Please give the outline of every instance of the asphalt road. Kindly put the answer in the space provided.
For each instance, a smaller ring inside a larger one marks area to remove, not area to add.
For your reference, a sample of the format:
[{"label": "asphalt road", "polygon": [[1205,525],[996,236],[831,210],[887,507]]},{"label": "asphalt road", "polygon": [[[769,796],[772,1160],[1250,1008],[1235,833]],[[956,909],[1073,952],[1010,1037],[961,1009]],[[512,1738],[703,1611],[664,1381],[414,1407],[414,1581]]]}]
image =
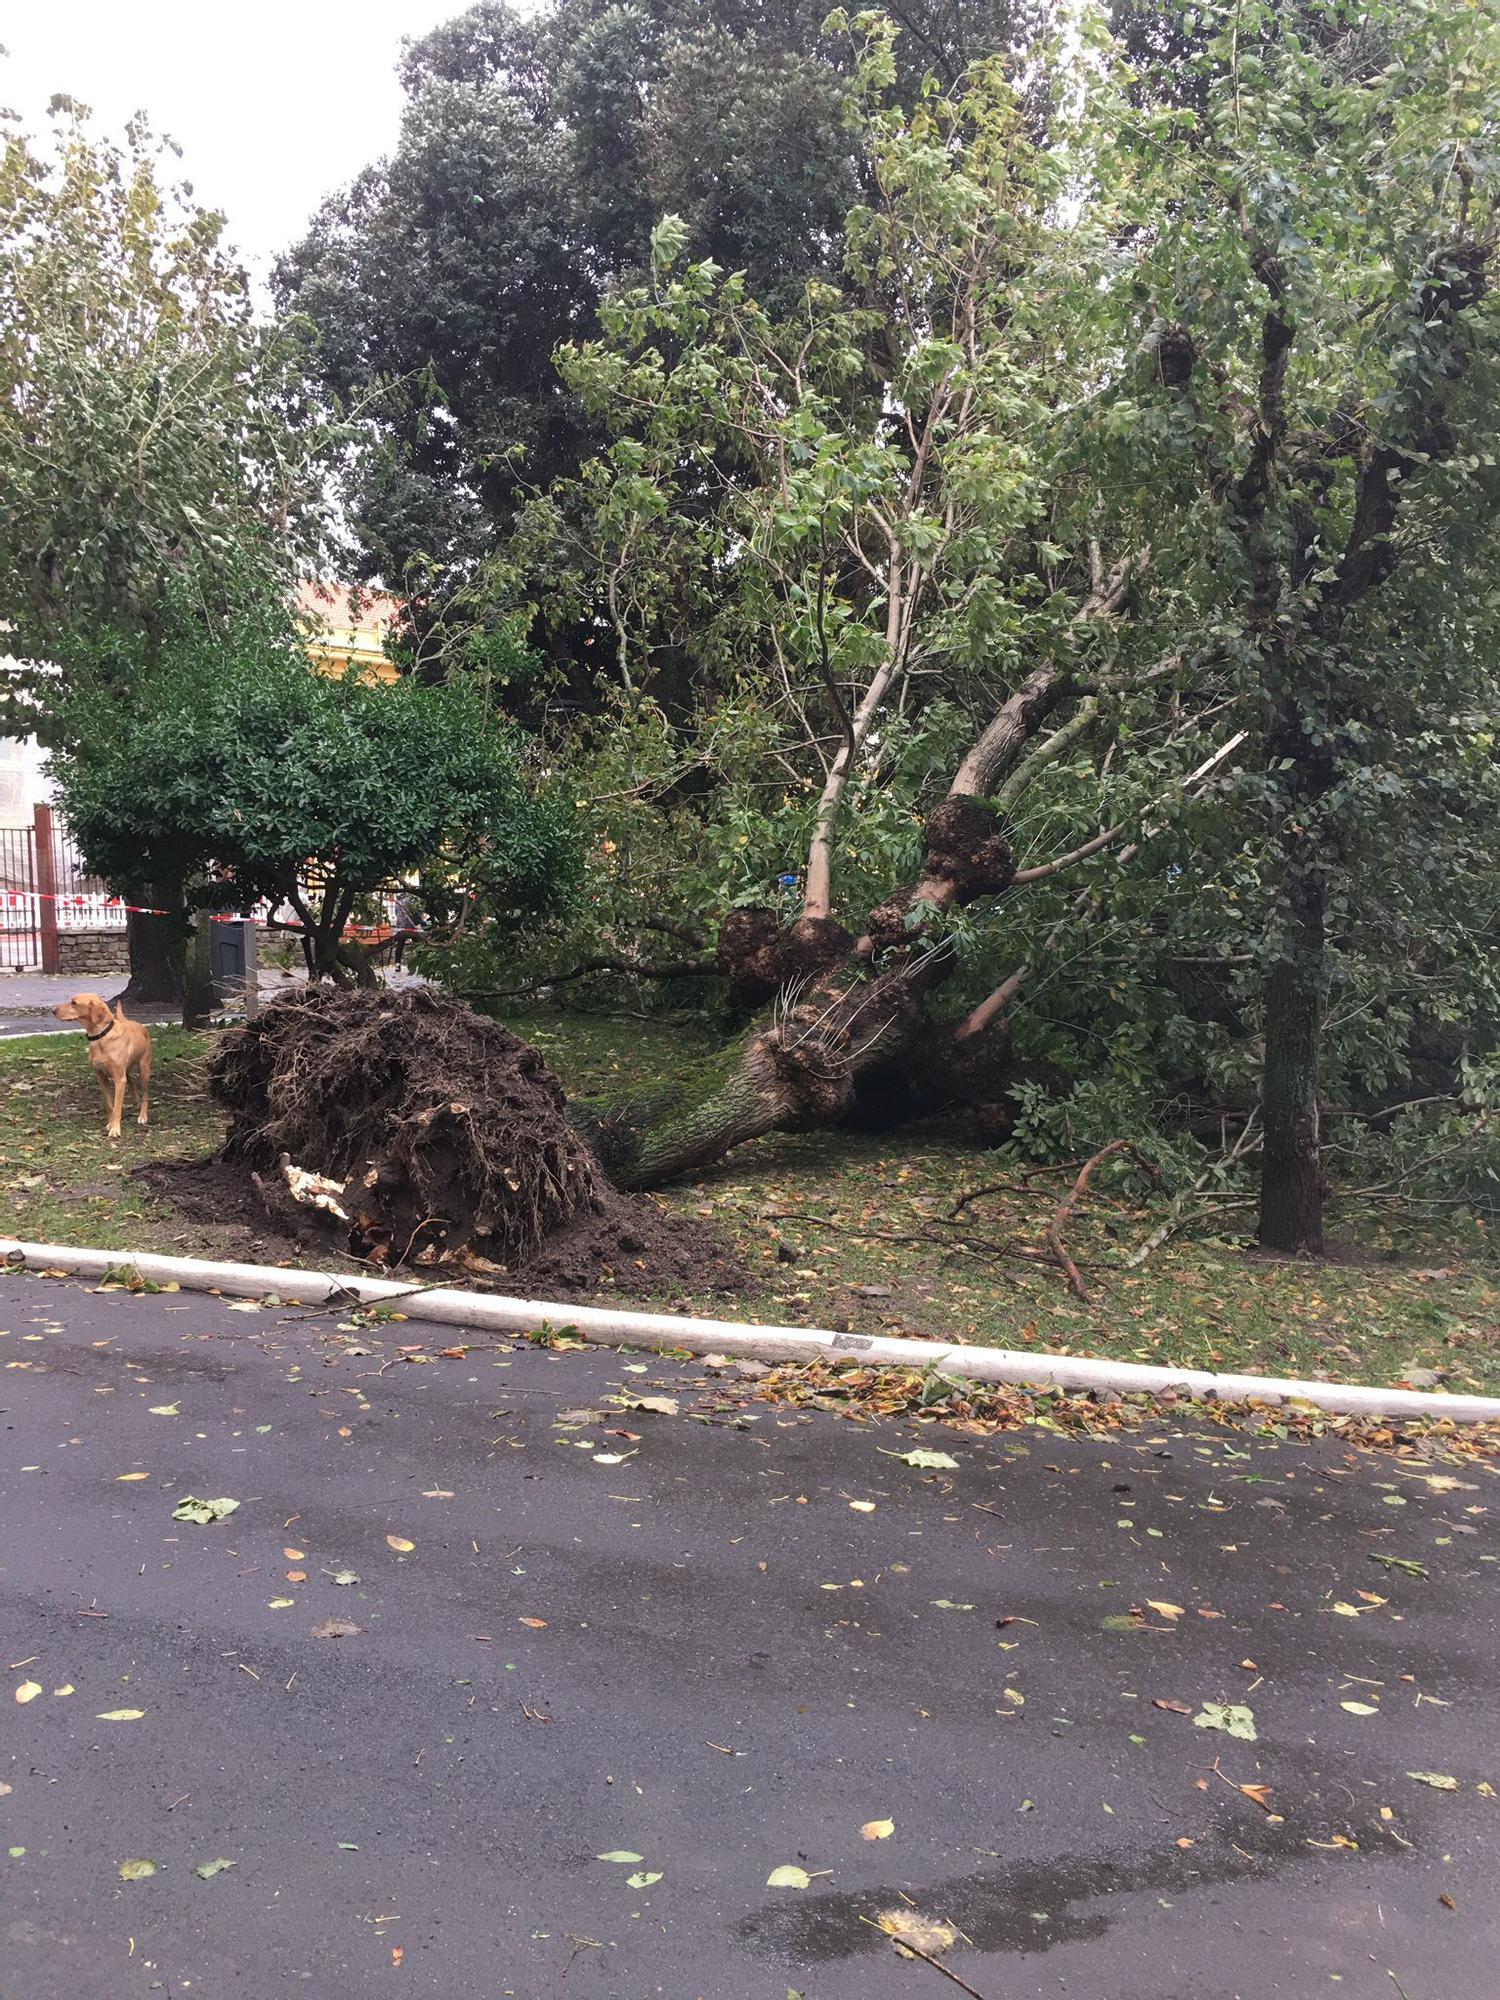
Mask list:
[{"label": "asphalt road", "polygon": [[[1020,2000],[1068,1994],[1078,2000],[1492,2000],[1500,1986],[1500,1751],[1494,1470],[1428,1465],[1173,1425],[1099,1441],[872,1426],[749,1399],[747,1385],[652,1357],[489,1347],[441,1358],[452,1331],[397,1324],[340,1332],[336,1320],[183,1295],[140,1297],[0,1276],[0,1604],[11,1694],[0,1703],[0,1995],[5,2000],[365,2000],[695,2000]],[[876,1920],[896,1910],[961,1932],[935,1966],[899,1956]],[[1254,1742],[1194,1722],[1207,1703],[1251,1710]],[[172,1519],[185,1495],[240,1502],[212,1526]],[[890,1453],[947,1450],[957,1468],[925,1470]],[[627,1409],[613,1398],[676,1396],[676,1414]],[[807,1871],[806,1888],[766,1885],[784,1865]],[[1425,1579],[1371,1557],[1420,1562]]]}]

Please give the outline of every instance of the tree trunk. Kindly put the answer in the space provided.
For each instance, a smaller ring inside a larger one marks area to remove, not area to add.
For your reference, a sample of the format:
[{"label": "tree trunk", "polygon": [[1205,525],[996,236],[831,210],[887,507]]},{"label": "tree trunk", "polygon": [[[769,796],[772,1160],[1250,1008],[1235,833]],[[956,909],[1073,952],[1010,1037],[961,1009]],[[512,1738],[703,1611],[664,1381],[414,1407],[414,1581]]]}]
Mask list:
[{"label": "tree trunk", "polygon": [[155,884],[141,899],[173,913],[168,915],[149,915],[132,911],[127,917],[127,937],[130,967],[128,984],[117,997],[131,1007],[177,1007],[183,1001],[187,930],[185,918],[179,912],[180,886],[168,891]]},{"label": "tree trunk", "polygon": [[779,1007],[736,1041],[689,1067],[667,1088],[616,1106],[583,1122],[588,1136],[612,1183],[627,1192],[653,1188],[701,1170],[746,1141],[772,1132],[815,1129],[836,1124],[852,1102],[858,1078],[913,1049],[925,1025],[923,1002],[924,969],[904,967],[869,979],[849,961],[812,986],[794,1008]]},{"label": "tree trunk", "polygon": [[1323,1183],[1320,1153],[1319,1071],[1325,977],[1324,895],[1321,882],[1303,865],[1296,865],[1288,879],[1289,910],[1283,950],[1265,980],[1265,1046],[1263,1096],[1263,1141],[1258,1236],[1262,1248],[1298,1255],[1320,1256],[1323,1252]]}]

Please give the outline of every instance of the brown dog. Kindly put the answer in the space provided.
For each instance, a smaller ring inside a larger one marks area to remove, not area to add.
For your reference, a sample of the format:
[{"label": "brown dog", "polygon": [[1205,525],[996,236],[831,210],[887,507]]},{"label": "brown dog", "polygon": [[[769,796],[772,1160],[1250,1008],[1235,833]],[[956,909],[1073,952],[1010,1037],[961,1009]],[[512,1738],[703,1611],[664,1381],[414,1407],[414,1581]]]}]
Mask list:
[{"label": "brown dog", "polygon": [[114,1010],[96,993],[79,993],[53,1010],[57,1019],[78,1022],[84,1027],[90,1061],[100,1085],[108,1116],[107,1137],[120,1138],[127,1077],[133,1078],[139,1103],[138,1125],[147,1126],[152,1053],[151,1037],[145,1027],[126,1018],[118,1002]]}]

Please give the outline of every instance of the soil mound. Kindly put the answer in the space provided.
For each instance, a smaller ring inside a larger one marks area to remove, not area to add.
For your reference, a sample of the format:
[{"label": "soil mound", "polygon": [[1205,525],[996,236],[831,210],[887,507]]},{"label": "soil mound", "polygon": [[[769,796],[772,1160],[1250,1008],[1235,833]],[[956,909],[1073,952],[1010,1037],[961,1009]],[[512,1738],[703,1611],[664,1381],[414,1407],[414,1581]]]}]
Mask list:
[{"label": "soil mound", "polygon": [[206,1089],[230,1121],[224,1151],[213,1163],[173,1163],[156,1183],[197,1220],[242,1220],[251,1190],[276,1233],[300,1249],[336,1242],[351,1255],[382,1265],[446,1266],[568,1292],[735,1285],[744,1275],[698,1225],[613,1189],[586,1141],[570,1122],[562,1087],[534,1047],[453,997],[431,989],[396,992],[307,987],[276,1001],[252,1021],[225,1034],[209,1062]]}]

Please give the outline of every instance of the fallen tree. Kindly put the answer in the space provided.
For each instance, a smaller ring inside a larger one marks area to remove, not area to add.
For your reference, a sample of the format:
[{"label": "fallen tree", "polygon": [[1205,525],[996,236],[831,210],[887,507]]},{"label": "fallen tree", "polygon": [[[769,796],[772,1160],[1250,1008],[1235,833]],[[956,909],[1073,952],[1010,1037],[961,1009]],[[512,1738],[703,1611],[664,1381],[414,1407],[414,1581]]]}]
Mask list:
[{"label": "fallen tree", "polygon": [[[1315,1251],[1324,1186],[1316,1101],[1330,959],[1420,943],[1483,875],[1496,798],[1484,718],[1494,712],[1489,476],[1471,441],[1495,428],[1477,381],[1495,354],[1484,280],[1497,229],[1492,169],[1470,151],[1495,24],[1387,8],[1333,11],[1309,36],[1259,15],[1253,66],[1234,33],[1194,29],[1204,60],[1198,110],[1101,57],[1060,90],[1043,140],[999,62],[910,117],[888,105],[889,29],[862,17],[870,201],[849,216],[845,291],[812,286],[800,312],[775,321],[713,264],[682,265],[683,230],[667,217],[655,233],[651,282],[612,301],[604,337],[564,354],[567,382],[622,439],[588,478],[555,495],[603,597],[626,545],[670,578],[687,523],[717,611],[711,654],[734,663],[746,707],[775,712],[774,785],[786,791],[801,909],[732,908],[719,923],[718,965],[736,1002],[765,1009],[741,1037],[668,1088],[608,1108],[592,1137],[619,1185],[648,1187],[697,1170],[754,1136],[837,1123],[894,1073],[922,1100],[1004,1098],[1013,1007],[1055,948],[1087,954],[1114,887],[1160,852],[1205,901],[1244,896],[1236,949],[1263,1055],[1262,1237],[1268,1246]],[[914,722],[942,710],[945,748],[915,795],[923,852],[875,892],[853,882],[851,821],[876,818]],[[614,619],[634,713],[662,620],[642,605],[637,644]],[[944,1018],[938,990],[982,958],[1003,969]],[[1029,921],[1023,892],[1077,876],[1077,890]],[[1221,854],[1239,871],[1227,890],[1213,878]],[[1212,802],[1190,828],[1176,801]]]}]

